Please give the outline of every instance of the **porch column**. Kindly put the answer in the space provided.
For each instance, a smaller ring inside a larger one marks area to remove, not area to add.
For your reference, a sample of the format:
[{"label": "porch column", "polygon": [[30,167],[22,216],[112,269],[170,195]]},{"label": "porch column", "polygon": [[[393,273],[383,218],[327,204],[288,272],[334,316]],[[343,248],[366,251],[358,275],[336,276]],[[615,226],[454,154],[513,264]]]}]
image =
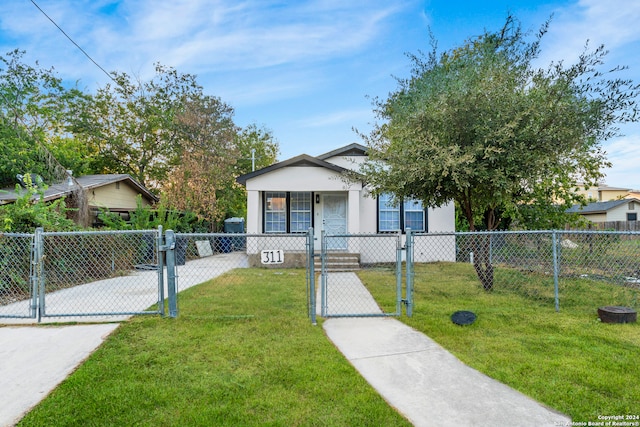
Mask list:
[{"label": "porch column", "polygon": [[349,190],[348,195],[348,233],[355,234],[360,232],[360,190]]},{"label": "porch column", "polygon": [[260,192],[255,190],[248,190],[247,193],[247,223],[246,225],[248,234],[256,234],[261,233],[261,223],[260,200]]}]

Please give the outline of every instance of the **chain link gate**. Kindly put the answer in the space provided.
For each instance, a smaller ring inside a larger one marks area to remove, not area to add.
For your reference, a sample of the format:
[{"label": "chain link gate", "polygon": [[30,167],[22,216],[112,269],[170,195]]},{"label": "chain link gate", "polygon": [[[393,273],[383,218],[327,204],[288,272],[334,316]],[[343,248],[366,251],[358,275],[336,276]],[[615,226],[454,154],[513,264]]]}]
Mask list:
[{"label": "chain link gate", "polygon": [[402,236],[398,234],[327,234],[323,230],[321,240],[320,269],[320,314],[324,317],[361,317],[400,316],[403,304],[408,303],[402,296],[402,267],[406,249],[402,245]]},{"label": "chain link gate", "polygon": [[162,230],[63,232],[45,232],[39,227],[34,234],[7,234],[0,236],[3,244],[0,250],[0,264],[3,268],[0,274],[0,318],[36,319],[39,323],[42,318],[60,318],[83,317],[88,320],[101,321],[106,316],[124,317],[137,314],[164,314],[164,281],[162,261],[159,250],[162,238]]}]

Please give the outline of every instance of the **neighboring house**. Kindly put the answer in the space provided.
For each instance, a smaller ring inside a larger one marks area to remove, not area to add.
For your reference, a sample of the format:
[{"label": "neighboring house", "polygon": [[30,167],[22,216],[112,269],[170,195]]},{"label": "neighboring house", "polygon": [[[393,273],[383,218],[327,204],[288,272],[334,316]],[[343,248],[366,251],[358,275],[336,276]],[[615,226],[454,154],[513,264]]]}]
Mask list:
[{"label": "neighboring house", "polygon": [[[247,234],[305,233],[310,227],[314,227],[316,251],[320,249],[320,237],[323,229],[329,234],[402,233],[408,228],[422,232],[451,232],[455,231],[454,206],[452,202],[440,208],[424,208],[420,201],[408,200],[396,205],[391,204],[389,198],[384,196],[373,198],[362,182],[348,181],[344,179],[345,172],[356,169],[367,157],[367,148],[358,144],[352,144],[316,157],[304,154],[238,177],[236,181],[246,186],[247,194]],[[363,263],[374,256],[361,248],[349,247],[347,239],[333,239],[329,250],[359,253]],[[444,258],[455,260],[455,245],[451,245]]]},{"label": "neighboring house", "polygon": [[606,185],[599,185],[594,187],[590,187],[587,189],[583,186],[579,186],[577,193],[583,195],[590,201],[604,202],[621,199],[626,197],[631,190],[627,188],[614,187],[610,187]]},{"label": "neighboring house", "polygon": [[633,198],[640,199],[640,190],[630,190],[628,194],[624,197],[628,199],[629,199]]},{"label": "neighboring house", "polygon": [[[79,185],[85,190],[88,206],[92,216],[93,225],[97,225],[97,213],[101,210],[107,210],[114,213],[118,213],[127,219],[130,212],[134,211],[137,206],[137,196],[141,196],[142,206],[150,206],[160,199],[127,174],[99,174],[97,175],[88,175],[75,178]],[[69,178],[66,182],[48,185],[44,193],[44,201],[50,201],[69,196],[73,193],[73,184]],[[16,193],[15,188],[11,188],[0,191],[0,205],[14,202],[25,190]]]},{"label": "neighboring house", "polygon": [[597,223],[619,221],[637,221],[640,210],[640,199],[622,199],[603,202],[596,202],[590,203],[583,207],[576,205],[566,211],[569,213],[578,213],[590,221]]}]

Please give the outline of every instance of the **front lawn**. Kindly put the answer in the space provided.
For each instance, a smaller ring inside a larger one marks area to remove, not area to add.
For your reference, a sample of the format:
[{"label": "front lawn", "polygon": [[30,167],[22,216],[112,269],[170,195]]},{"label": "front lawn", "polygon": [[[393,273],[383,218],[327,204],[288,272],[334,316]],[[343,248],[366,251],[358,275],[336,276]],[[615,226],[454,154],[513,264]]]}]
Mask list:
[{"label": "front lawn", "polygon": [[180,294],[179,318],[137,317],[121,325],[85,363],[21,421],[20,426],[209,426],[320,425],[324,426],[389,425],[411,425],[384,401],[326,338],[320,325],[312,326],[306,315],[304,270],[284,270],[240,269],[213,281],[189,289]]},{"label": "front lawn", "polygon": [[[640,324],[605,324],[598,319],[597,308],[601,305],[618,305],[615,298],[628,298],[629,289],[616,288],[614,284],[577,278],[562,280],[560,292],[560,312],[555,311],[553,301],[553,282],[514,272],[496,271],[496,275],[510,274],[509,287],[497,283],[493,293],[483,291],[471,264],[435,263],[416,266],[413,318],[400,318],[406,323],[429,336],[470,366],[571,417],[576,422],[597,421],[599,415],[640,415]],[[380,289],[376,271],[365,271],[359,274],[374,294],[390,299],[394,293]],[[451,322],[450,315],[459,310],[471,310],[479,317],[473,325],[461,327]]]}]

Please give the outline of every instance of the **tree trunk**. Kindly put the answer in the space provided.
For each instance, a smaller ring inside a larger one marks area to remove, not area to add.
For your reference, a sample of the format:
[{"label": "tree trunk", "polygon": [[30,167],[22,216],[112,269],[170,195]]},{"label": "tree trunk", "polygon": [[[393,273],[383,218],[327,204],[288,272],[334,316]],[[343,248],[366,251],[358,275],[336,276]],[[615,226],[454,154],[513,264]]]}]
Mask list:
[{"label": "tree trunk", "polygon": [[481,235],[476,235],[472,245],[474,254],[474,259],[473,264],[478,277],[485,291],[489,292],[493,290],[494,280],[494,270],[491,261],[491,255],[490,251],[491,247],[491,236],[483,234]]}]

